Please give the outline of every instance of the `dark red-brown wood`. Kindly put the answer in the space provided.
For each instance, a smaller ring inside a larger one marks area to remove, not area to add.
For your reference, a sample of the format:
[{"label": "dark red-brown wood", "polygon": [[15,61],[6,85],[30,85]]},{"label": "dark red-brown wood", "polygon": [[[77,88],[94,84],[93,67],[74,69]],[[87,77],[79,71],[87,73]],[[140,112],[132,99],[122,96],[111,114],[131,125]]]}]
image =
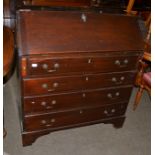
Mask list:
[{"label": "dark red-brown wood", "polygon": [[27,97],[24,98],[24,113],[27,114],[34,114],[46,112],[50,112],[65,111],[71,109],[75,109],[81,107],[85,108],[86,107],[90,107],[103,106],[103,105],[116,103],[128,101],[132,88],[133,87],[125,87],[119,88],[121,87],[117,88],[105,89],[102,90],[84,91],[72,93],[56,94],[54,96],[54,94],[47,96]]},{"label": "dark red-brown wood", "polygon": [[19,1],[18,3],[22,6],[40,6],[44,7],[42,6],[54,7],[58,6],[67,7],[86,7],[90,6],[91,2],[91,0],[17,0]]},{"label": "dark red-brown wood", "polygon": [[3,28],[3,77],[9,77],[9,74],[10,76],[13,68],[14,54],[15,56],[14,51],[14,37],[13,33],[11,29],[5,26]]},{"label": "dark red-brown wood", "polygon": [[135,76],[135,72],[125,72],[121,73],[117,73],[97,74],[88,74],[78,76],[74,75],[70,76],[50,77],[43,78],[25,79],[23,82],[23,94],[24,96],[37,95],[45,94],[58,93],[76,91],[80,91],[90,89],[100,89],[104,87],[109,87],[127,85],[132,85]]},{"label": "dark red-brown wood", "polygon": [[[49,57],[44,57],[46,58],[41,57],[37,57],[29,58],[27,64],[28,75],[32,76],[39,75],[46,75],[65,74],[70,73],[70,74],[82,72],[82,73],[107,72],[114,72],[115,70],[120,71],[124,71],[128,70],[133,69],[133,62],[134,64],[137,60],[138,59],[137,56],[125,56],[127,57],[121,56],[115,56],[109,55],[111,56],[107,56],[100,54],[96,54],[92,55],[88,54],[84,57],[83,55],[78,55],[74,54],[74,56],[70,57],[65,57],[61,56],[57,57],[51,56],[51,58]],[[54,67],[57,65],[59,67]]]},{"label": "dark red-brown wood", "polygon": [[27,10],[18,12],[17,40],[19,64],[18,72],[20,76],[21,98],[21,106],[22,121],[22,129],[23,145],[29,145],[35,141],[39,137],[52,131],[98,123],[112,123],[116,127],[122,127],[125,117],[125,113],[131,92],[137,67],[137,62],[141,57],[143,49],[143,42],[137,18],[123,15],[102,14],[90,12],[77,12],[33,11]]},{"label": "dark red-brown wood", "polygon": [[[18,28],[19,32],[18,35],[19,49],[20,55],[44,54],[55,53],[70,53],[84,52],[109,51],[129,51],[133,52],[137,50],[143,50],[143,42],[138,23],[137,18],[130,16],[121,15],[103,14],[87,12],[85,13],[86,19],[85,23],[81,18],[82,12],[67,12],[35,11],[20,11],[18,14],[18,24]],[[35,22],[32,20],[35,19]]]},{"label": "dark red-brown wood", "polygon": [[15,0],[3,0],[3,25],[8,27],[12,29],[13,30],[15,30]]},{"label": "dark red-brown wood", "polygon": [[64,112],[49,114],[40,115],[36,116],[29,116],[24,118],[24,130],[27,131],[42,130],[40,129],[54,128],[58,127],[67,126],[71,124],[73,125],[82,123],[89,122],[97,120],[105,119],[118,116],[123,115],[126,109],[127,104],[121,103],[123,104],[118,104],[110,105],[102,107],[94,108],[81,109],[73,111],[68,112]]}]

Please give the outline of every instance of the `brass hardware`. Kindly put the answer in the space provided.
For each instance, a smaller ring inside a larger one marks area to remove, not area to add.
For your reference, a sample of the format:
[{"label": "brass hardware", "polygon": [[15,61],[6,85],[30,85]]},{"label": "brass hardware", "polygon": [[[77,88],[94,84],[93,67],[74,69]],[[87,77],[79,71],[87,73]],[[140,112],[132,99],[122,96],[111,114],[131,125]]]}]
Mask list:
[{"label": "brass hardware", "polygon": [[31,5],[32,4],[32,0],[24,0],[23,3],[25,5]]},{"label": "brass hardware", "polygon": [[115,63],[116,65],[120,65],[120,61],[118,60],[116,60]]},{"label": "brass hardware", "polygon": [[79,110],[81,111],[78,113],[82,114],[83,112],[83,110]]},{"label": "brass hardware", "polygon": [[59,64],[55,64],[54,68],[56,69],[52,70],[52,69],[47,70],[48,68],[48,64],[44,64],[43,63],[42,68],[48,71],[49,73],[54,72],[55,72],[57,67]]},{"label": "brass hardware", "polygon": [[59,84],[56,82],[54,83],[53,84],[54,89],[55,88],[58,87]]},{"label": "brass hardware", "polygon": [[108,111],[106,110],[104,110],[104,114],[108,114]]},{"label": "brass hardware", "polygon": [[47,64],[43,64],[42,67],[44,69],[48,69],[48,65]]},{"label": "brass hardware", "polygon": [[47,106],[46,109],[51,109],[53,107],[51,106]]},{"label": "brass hardware", "polygon": [[118,92],[117,91],[115,95],[118,96],[121,94]]},{"label": "brass hardware", "polygon": [[46,127],[50,127],[52,125],[50,124],[46,124]]},{"label": "brass hardware", "polygon": [[112,77],[112,82],[116,82],[117,81],[116,77]]},{"label": "brass hardware", "polygon": [[112,98],[112,94],[110,93],[108,93],[107,96],[108,98]]},{"label": "brass hardware", "polygon": [[90,80],[88,79],[90,78],[86,77],[86,81]]},{"label": "brass hardware", "polygon": [[46,120],[41,120],[42,125],[43,124],[46,124],[47,123]]},{"label": "brass hardware", "polygon": [[51,122],[54,123],[55,121],[55,119],[51,119]]},{"label": "brass hardware", "polygon": [[56,104],[56,100],[52,100],[52,104],[55,105]]},{"label": "brass hardware", "polygon": [[111,112],[113,113],[117,110],[114,109],[112,109]]},{"label": "brass hardware", "polygon": [[82,97],[85,98],[86,96],[85,92],[84,94],[83,92]]},{"label": "brass hardware", "polygon": [[123,81],[125,78],[123,75],[120,79]]},{"label": "brass hardware", "polygon": [[32,100],[31,104],[35,104],[34,100],[33,102]]},{"label": "brass hardware", "polygon": [[42,106],[46,106],[47,103],[44,101],[42,102],[41,103]]},{"label": "brass hardware", "polygon": [[128,59],[125,59],[124,62],[126,64],[128,64]]},{"label": "brass hardware", "polygon": [[55,63],[54,66],[55,69],[58,69],[60,65],[57,63]]},{"label": "brass hardware", "polygon": [[92,61],[92,59],[88,59],[88,60],[89,65]]},{"label": "brass hardware", "polygon": [[48,84],[44,83],[43,85],[42,83],[42,88],[48,89],[46,88],[48,88]]},{"label": "brass hardware", "polygon": [[98,12],[101,14],[104,12],[101,10]]},{"label": "brass hardware", "polygon": [[87,16],[83,13],[81,16],[81,20],[84,22],[88,21],[87,20]]},{"label": "brass hardware", "polygon": [[55,70],[48,70],[49,73],[57,71]]}]

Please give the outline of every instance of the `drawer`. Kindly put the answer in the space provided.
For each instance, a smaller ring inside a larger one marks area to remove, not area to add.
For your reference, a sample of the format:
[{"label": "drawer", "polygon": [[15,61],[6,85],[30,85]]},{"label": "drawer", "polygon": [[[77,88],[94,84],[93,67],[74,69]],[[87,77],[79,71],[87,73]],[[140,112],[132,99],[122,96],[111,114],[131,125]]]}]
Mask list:
[{"label": "drawer", "polygon": [[77,57],[73,57],[67,58],[69,57],[48,58],[41,58],[35,57],[37,58],[30,57],[27,62],[27,74],[31,76],[40,75],[49,75],[54,74],[52,75],[58,74],[77,73],[83,73],[106,72],[126,71],[135,69],[137,60],[137,56],[130,56],[126,57],[116,56],[110,57],[104,56],[98,56],[91,55],[93,56]]},{"label": "drawer", "polygon": [[46,78],[38,78],[24,79],[23,82],[23,92],[24,96],[40,95],[45,94],[57,93],[57,92],[61,93],[63,92],[78,91],[90,89],[98,89],[106,87],[111,87],[125,85],[129,85],[133,84],[133,81],[135,74],[134,72],[124,72],[122,73],[117,73],[97,74],[92,74],[80,76],[81,75],[71,76],[52,77]]},{"label": "drawer", "polygon": [[132,87],[119,87],[121,88],[116,88],[100,90],[92,91],[85,91],[73,93],[63,94],[54,95],[39,97],[32,97],[24,98],[24,113],[27,114],[40,113],[44,112],[63,111],[77,108],[97,106],[102,106],[108,104],[118,103],[126,101],[128,101],[131,93]]},{"label": "drawer", "polygon": [[94,108],[84,109],[66,112],[56,113],[42,115],[38,115],[26,117],[24,119],[24,130],[27,131],[39,130],[43,129],[52,128],[62,127],[72,125],[94,121],[119,116],[124,114],[126,110],[127,104],[123,104],[123,103],[121,104],[117,104],[105,106],[104,107]]},{"label": "drawer", "polygon": [[73,7],[84,6],[88,6],[90,5],[90,1],[92,0],[22,0],[23,5],[28,6],[49,6],[47,7],[58,6]]}]

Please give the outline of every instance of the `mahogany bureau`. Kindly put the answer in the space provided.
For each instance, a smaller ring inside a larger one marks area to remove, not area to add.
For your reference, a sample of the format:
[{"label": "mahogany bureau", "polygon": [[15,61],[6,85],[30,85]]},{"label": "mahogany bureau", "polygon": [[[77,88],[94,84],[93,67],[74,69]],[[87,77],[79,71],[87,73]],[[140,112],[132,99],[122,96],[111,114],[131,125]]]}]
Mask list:
[{"label": "mahogany bureau", "polygon": [[122,127],[125,118],[125,114],[132,89],[138,60],[143,51],[143,42],[137,18],[129,16],[121,15],[103,14],[91,12],[83,12],[29,11],[21,11],[17,12],[17,39],[18,57],[19,65],[18,65],[21,100],[19,107],[21,122],[22,137],[24,146],[32,144],[38,137],[57,130],[88,125],[96,123],[111,123],[117,128]]}]

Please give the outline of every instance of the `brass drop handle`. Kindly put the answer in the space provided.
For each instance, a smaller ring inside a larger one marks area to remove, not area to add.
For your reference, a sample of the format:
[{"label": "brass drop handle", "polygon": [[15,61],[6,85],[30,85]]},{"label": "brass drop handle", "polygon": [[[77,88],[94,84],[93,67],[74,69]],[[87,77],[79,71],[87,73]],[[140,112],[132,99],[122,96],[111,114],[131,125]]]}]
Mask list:
[{"label": "brass drop handle", "polygon": [[107,116],[108,112],[107,110],[106,110],[104,110],[104,114],[106,114]]},{"label": "brass drop handle", "polygon": [[126,80],[125,79],[125,77],[123,76],[119,79],[122,81]]},{"label": "brass drop handle", "polygon": [[88,60],[88,64],[92,63],[92,59],[90,57]]},{"label": "brass drop handle", "polygon": [[31,101],[31,104],[35,105],[33,104],[37,103],[35,101]]},{"label": "brass drop handle", "polygon": [[53,124],[56,120],[53,118],[51,119],[49,124],[46,124],[46,127],[49,127],[53,125]]},{"label": "brass drop handle", "polygon": [[54,64],[54,69],[47,69],[49,68],[48,64],[43,64],[42,67],[44,70],[48,70],[46,71],[50,73],[53,72],[55,72],[59,67],[60,65],[57,63]]},{"label": "brass drop handle", "polygon": [[121,77],[119,81],[118,81],[116,77],[112,77],[111,81],[115,83],[116,84],[121,84],[125,78],[123,77]]},{"label": "brass drop handle", "polygon": [[115,96],[119,97],[117,96],[120,96],[120,94],[121,93],[117,92],[116,91]]},{"label": "brass drop handle", "polygon": [[42,67],[44,69],[48,69],[48,64],[43,64]]},{"label": "brass drop handle", "polygon": [[59,63],[55,63],[54,66],[55,69],[58,69],[60,67]]},{"label": "brass drop handle", "polygon": [[115,112],[116,110],[114,108],[110,110],[112,111],[110,112],[109,112],[106,110],[104,110],[104,114],[108,116],[112,116]]},{"label": "brass drop handle", "polygon": [[90,79],[87,77],[84,79],[87,81]]},{"label": "brass drop handle", "polygon": [[120,60],[116,60],[115,63],[116,65],[120,65],[121,64]]},{"label": "brass drop handle", "polygon": [[125,59],[124,62],[124,64],[128,64],[129,60],[128,62],[128,59]]},{"label": "brass drop handle", "polygon": [[[47,89],[48,92],[54,91],[54,89],[48,89],[49,87],[47,83],[43,83],[42,86],[43,89]],[[54,86],[54,88],[57,88]],[[56,83],[55,85],[57,85]],[[53,85],[54,85],[54,84]]]},{"label": "brass drop handle", "polygon": [[82,114],[83,114],[83,110],[80,110],[79,113]]},{"label": "brass drop handle", "polygon": [[83,13],[82,12],[81,19],[84,23],[85,22],[87,21],[87,16]]},{"label": "brass drop handle", "polygon": [[41,124],[45,125],[47,127],[52,126],[51,122],[52,123],[54,123],[56,121],[53,117],[51,120],[50,118],[50,124],[49,122],[48,125],[46,120],[41,120]]},{"label": "brass drop handle", "polygon": [[53,117],[50,121],[52,123],[54,123],[56,121]]},{"label": "brass drop handle", "polygon": [[116,96],[117,98],[120,94],[121,93],[117,92],[116,91],[115,96],[114,98],[113,95],[110,93],[107,94],[107,97],[110,99],[116,99]]},{"label": "brass drop handle", "polygon": [[52,100],[51,104],[52,102],[52,105],[55,105],[57,103],[56,100]]},{"label": "brass drop handle", "polygon": [[46,106],[48,104],[44,101],[42,101],[41,104],[42,106]]},{"label": "brass drop handle", "polygon": [[23,3],[25,5],[31,5],[32,4],[32,0],[24,0]]},{"label": "brass drop handle", "polygon": [[108,93],[107,96],[108,98],[112,98],[112,94],[110,93]]},{"label": "brass drop handle", "polygon": [[82,97],[85,98],[86,96],[86,94],[84,93],[82,93]]},{"label": "brass drop handle", "polygon": [[127,67],[125,66],[129,63],[128,59],[126,59],[122,62],[122,64],[120,60],[116,60],[115,62],[115,66],[116,65],[120,67]]},{"label": "brass drop handle", "polygon": [[42,88],[47,89],[48,88],[48,84],[47,83],[43,83],[42,86]]},{"label": "brass drop handle", "polygon": [[48,122],[45,120],[41,120],[41,124],[46,124]]},{"label": "brass drop handle", "polygon": [[113,113],[115,113],[116,110],[114,108],[110,111]]},{"label": "brass drop handle", "polygon": [[58,87],[59,83],[55,82],[54,84],[53,82],[53,87],[56,88]]}]

